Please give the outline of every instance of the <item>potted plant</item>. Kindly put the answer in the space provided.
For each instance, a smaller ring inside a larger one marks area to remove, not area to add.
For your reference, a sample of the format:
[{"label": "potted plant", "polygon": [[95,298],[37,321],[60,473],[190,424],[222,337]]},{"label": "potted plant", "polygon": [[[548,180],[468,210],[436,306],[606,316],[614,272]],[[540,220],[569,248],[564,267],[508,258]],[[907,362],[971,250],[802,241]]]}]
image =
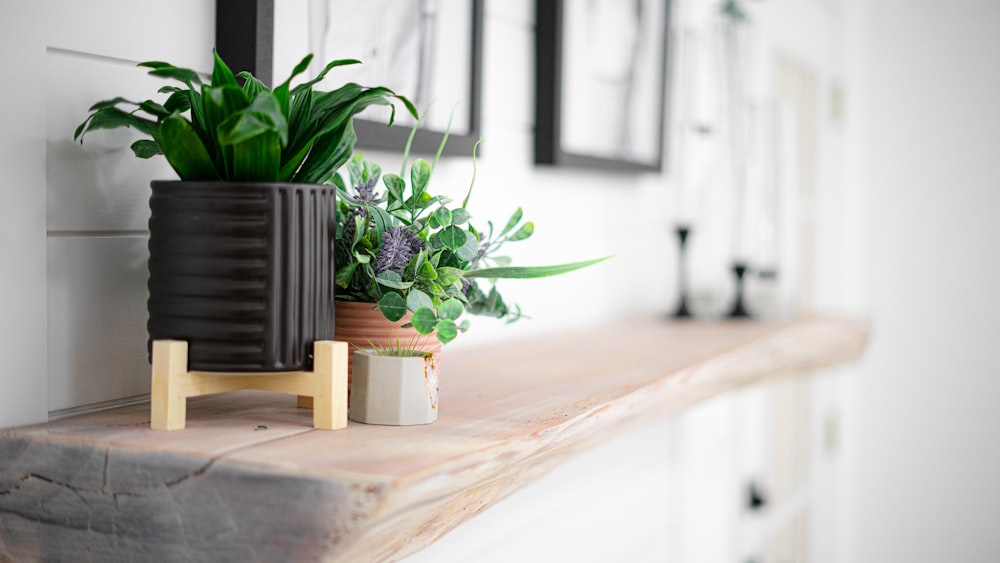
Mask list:
[{"label": "potted plant", "polygon": [[348,416],[351,420],[368,424],[395,425],[415,425],[432,423],[438,418],[438,370],[437,355],[417,348],[417,343],[412,340],[404,346],[398,338],[388,346],[374,346],[354,351],[354,379],[350,391],[349,412]]},{"label": "potted plant", "polygon": [[216,53],[210,82],[205,84],[197,72],[162,62],[141,62],[151,75],[179,82],[160,89],[166,100],[134,102],[118,97],[96,103],[73,137],[81,139],[90,131],[130,126],[147,136],[130,146],[140,159],[163,154],[179,176],[180,181],[153,181],[151,197],[148,322],[150,340],[176,339],[189,341],[189,369],[211,371],[296,371],[310,368],[312,342],[334,337],[332,230],[336,190],[326,183],[351,156],[356,139],[351,118],[371,104],[392,105],[391,98],[399,99],[415,117],[413,105],[387,88],[347,84],[331,92],[313,89],[335,67],[359,63],[355,60],[331,61],[315,78],[293,87],[290,80],[305,71],[313,56],[307,56],[295,67],[290,78],[272,90],[247,72],[235,75]]},{"label": "potted plant", "polygon": [[400,174],[382,174],[381,167],[357,153],[346,166],[347,180],[338,175],[332,179],[337,186],[338,200],[335,253],[337,266],[336,277],[337,337],[361,348],[368,341],[385,347],[395,339],[427,335],[419,348],[436,356],[441,347],[469,328],[465,313],[516,321],[521,315],[520,307],[508,305],[496,287],[497,278],[537,278],[565,273],[600,262],[606,258],[548,266],[528,267],[512,266],[510,259],[496,254],[505,244],[525,240],[534,233],[534,223],[524,221],[520,207],[500,229],[488,221],[485,230],[473,227],[468,206],[474,183],[458,206],[449,198],[429,193],[428,188],[437,159],[432,163],[416,158],[407,170],[409,146],[407,142]]}]

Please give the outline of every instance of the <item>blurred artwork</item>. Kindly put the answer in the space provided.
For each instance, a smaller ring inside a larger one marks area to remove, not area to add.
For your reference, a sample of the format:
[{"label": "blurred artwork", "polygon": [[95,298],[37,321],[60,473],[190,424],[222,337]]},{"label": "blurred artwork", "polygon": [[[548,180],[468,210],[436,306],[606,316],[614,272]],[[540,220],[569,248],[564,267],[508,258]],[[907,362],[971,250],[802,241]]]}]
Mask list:
[{"label": "blurred artwork", "polygon": [[[456,111],[451,131],[461,134],[469,129],[467,114],[470,91],[472,36],[467,33],[472,16],[472,4],[465,0],[366,0],[362,2],[347,0],[310,0],[310,49],[320,61],[349,58],[359,59],[363,64],[339,68],[336,72],[337,80],[354,82],[364,85],[383,84],[410,99],[422,114],[430,107],[436,110],[429,113],[425,127],[444,130],[454,109],[464,107],[466,111]],[[373,107],[362,114],[364,118],[388,122],[390,109],[383,107]],[[396,119],[401,123],[413,122],[404,112],[396,112]],[[350,20],[339,20],[336,14],[351,14]],[[314,75],[321,68],[312,68]]]},{"label": "blurred artwork", "polygon": [[666,3],[656,0],[588,0],[564,2],[562,90],[563,116],[560,130],[564,152],[643,163],[655,163],[660,158],[664,67],[665,63],[664,36],[666,24]]}]

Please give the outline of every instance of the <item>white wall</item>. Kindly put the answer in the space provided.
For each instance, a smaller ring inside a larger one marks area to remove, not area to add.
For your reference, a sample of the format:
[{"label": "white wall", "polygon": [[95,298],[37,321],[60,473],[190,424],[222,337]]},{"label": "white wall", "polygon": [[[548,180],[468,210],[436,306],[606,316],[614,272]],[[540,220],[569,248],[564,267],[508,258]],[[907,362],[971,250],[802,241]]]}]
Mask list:
[{"label": "white wall", "polygon": [[1000,305],[995,284],[1000,274],[1000,226],[995,215],[1000,206],[1000,174],[996,163],[1000,142],[1000,67],[998,63],[1000,4],[990,0],[964,0],[946,3],[881,0],[858,4],[861,26],[852,63],[856,68],[851,93],[852,155],[865,209],[855,225],[864,235],[857,250],[864,258],[858,295],[873,306],[875,331],[867,363],[851,381],[849,425],[843,438],[850,458],[851,504],[845,519],[852,532],[848,551],[841,561],[978,562],[995,561],[1000,548],[996,525],[1000,518],[1000,441],[996,438],[1000,422],[1000,360],[995,349]]},{"label": "white wall", "polygon": [[0,19],[0,66],[11,80],[0,92],[0,106],[5,108],[0,140],[0,184],[4,202],[0,209],[0,262],[2,269],[0,300],[0,357],[4,360],[0,372],[0,427],[43,421],[47,415],[47,392],[45,266],[45,176],[44,101],[33,89],[44,82],[45,43],[38,31],[44,23],[44,11],[39,3],[18,3],[3,7]]},{"label": "white wall", "polygon": [[136,100],[150,99],[165,81],[147,76],[146,71],[135,66],[140,61],[161,60],[207,72],[211,67],[211,48],[214,43],[214,3],[195,0],[176,2],[153,18],[126,0],[105,0],[85,3],[63,0],[46,0],[44,28],[35,33],[45,41],[43,89],[34,94],[44,102],[46,131],[47,191],[48,411],[58,413],[87,405],[129,399],[149,392],[149,368],[145,349],[147,232],[149,180],[177,178],[162,158],[146,161],[136,160],[128,146],[137,134],[121,130],[88,134],[83,146],[71,140],[74,129],[87,116],[87,108],[96,101],[121,96]]}]

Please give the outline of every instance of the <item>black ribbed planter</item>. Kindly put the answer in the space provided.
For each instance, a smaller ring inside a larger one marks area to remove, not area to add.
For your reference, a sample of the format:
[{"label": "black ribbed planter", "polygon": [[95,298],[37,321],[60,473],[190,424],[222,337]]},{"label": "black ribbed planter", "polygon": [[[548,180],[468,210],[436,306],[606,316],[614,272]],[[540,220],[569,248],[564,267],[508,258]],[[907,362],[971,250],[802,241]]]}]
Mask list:
[{"label": "black ribbed planter", "polygon": [[268,183],[153,181],[150,208],[148,331],[151,340],[176,339],[189,341],[189,370],[258,372],[311,369],[313,341],[334,338],[334,284],[332,244],[336,188],[325,185]]}]

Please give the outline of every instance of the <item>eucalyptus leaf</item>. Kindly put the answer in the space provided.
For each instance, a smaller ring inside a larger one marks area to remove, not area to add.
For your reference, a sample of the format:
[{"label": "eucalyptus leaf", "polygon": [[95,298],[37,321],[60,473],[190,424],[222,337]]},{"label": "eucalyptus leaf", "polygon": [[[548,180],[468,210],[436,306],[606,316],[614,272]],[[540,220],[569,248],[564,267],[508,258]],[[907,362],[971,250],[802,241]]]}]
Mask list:
[{"label": "eucalyptus leaf", "polygon": [[464,307],[457,299],[451,298],[441,304],[438,309],[438,315],[440,319],[444,319],[457,320],[464,312]]},{"label": "eucalyptus leaf", "polygon": [[439,225],[443,226],[447,226],[453,224],[453,216],[451,211],[445,207],[440,207],[432,214],[432,218],[436,219]]},{"label": "eucalyptus leaf", "polygon": [[437,274],[437,282],[445,287],[452,285],[457,282],[462,278],[463,272],[461,269],[452,267],[440,267],[436,270]]},{"label": "eucalyptus leaf", "polygon": [[451,342],[458,335],[458,328],[454,321],[449,319],[442,319],[435,326],[437,333],[437,339],[444,344]]},{"label": "eucalyptus leaf", "polygon": [[434,306],[432,299],[423,291],[414,288],[409,291],[406,300],[407,309],[414,312],[421,308],[425,308],[432,309]]},{"label": "eucalyptus leaf", "polygon": [[440,234],[440,239],[444,246],[453,250],[457,250],[463,247],[466,243],[468,237],[465,231],[459,227],[452,225],[442,230]]},{"label": "eucalyptus leaf", "polygon": [[451,211],[451,224],[456,225],[460,225],[464,224],[470,220],[471,215],[466,209],[462,208],[458,208]]},{"label": "eucalyptus leaf", "polygon": [[456,254],[463,260],[470,261],[474,259],[478,256],[479,248],[479,243],[475,236],[471,235],[468,235],[464,244],[460,248],[456,250]]},{"label": "eucalyptus leaf", "polygon": [[379,301],[379,308],[387,320],[394,322],[398,321],[403,318],[407,311],[406,304],[403,298],[399,293],[393,292],[387,292]]},{"label": "eucalyptus leaf", "polygon": [[438,323],[438,319],[432,308],[427,307],[423,307],[414,311],[410,321],[417,332],[424,335],[432,333]]},{"label": "eucalyptus leaf", "polygon": [[380,285],[394,289],[403,290],[409,289],[414,283],[413,281],[402,281],[398,273],[391,271],[386,271],[379,274],[375,277],[375,281]]}]

